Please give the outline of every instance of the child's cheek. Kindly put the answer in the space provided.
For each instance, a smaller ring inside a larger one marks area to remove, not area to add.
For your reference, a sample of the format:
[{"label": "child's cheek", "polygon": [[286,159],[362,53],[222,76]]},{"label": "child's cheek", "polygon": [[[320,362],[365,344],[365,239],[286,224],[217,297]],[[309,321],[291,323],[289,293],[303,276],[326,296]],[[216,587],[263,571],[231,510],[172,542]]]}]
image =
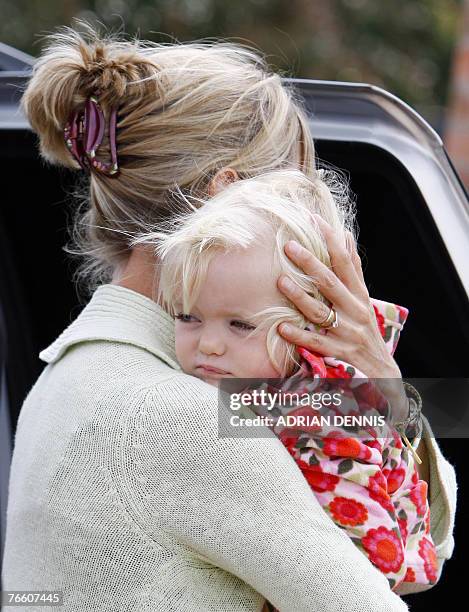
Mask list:
[{"label": "child's cheek", "polygon": [[252,343],[246,342],[239,361],[240,370],[244,372],[241,377],[248,378],[252,377],[267,378],[278,378],[280,375],[271,362],[266,347],[266,339],[263,337],[252,338]]},{"label": "child's cheek", "polygon": [[191,363],[193,360],[193,355],[191,360],[191,355],[193,351],[190,350],[190,339],[187,333],[180,329],[178,329],[176,325],[175,334],[175,348],[176,356],[177,360],[183,371],[189,372],[191,367]]}]

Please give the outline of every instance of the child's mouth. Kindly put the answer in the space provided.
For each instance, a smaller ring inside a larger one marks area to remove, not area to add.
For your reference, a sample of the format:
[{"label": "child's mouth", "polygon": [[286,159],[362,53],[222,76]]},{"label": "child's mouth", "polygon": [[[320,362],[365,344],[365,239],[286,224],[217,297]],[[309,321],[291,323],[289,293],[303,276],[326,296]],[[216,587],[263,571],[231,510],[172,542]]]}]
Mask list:
[{"label": "child's mouth", "polygon": [[224,370],[210,366],[205,364],[201,364],[203,365],[196,366],[196,370],[203,375],[213,378],[217,378],[225,375],[229,375],[230,373]]}]

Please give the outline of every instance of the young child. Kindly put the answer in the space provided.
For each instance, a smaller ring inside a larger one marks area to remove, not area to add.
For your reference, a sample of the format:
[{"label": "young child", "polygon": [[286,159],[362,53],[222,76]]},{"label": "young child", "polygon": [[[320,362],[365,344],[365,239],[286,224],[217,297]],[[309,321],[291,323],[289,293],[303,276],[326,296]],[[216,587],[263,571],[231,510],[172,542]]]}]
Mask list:
[{"label": "young child", "polygon": [[[345,239],[345,230],[353,230],[354,212],[345,189],[332,173],[319,171],[315,179],[309,179],[300,172],[285,170],[234,183],[199,207],[189,204],[190,210],[180,214],[164,229],[140,237],[139,243],[153,244],[162,262],[159,283],[160,301],[175,317],[175,348],[180,365],[185,372],[218,386],[224,378],[284,378],[290,391],[292,380],[310,390],[317,387],[318,379],[331,378],[349,379],[355,389],[349,397],[361,407],[366,401],[363,383],[364,375],[348,364],[332,357],[323,357],[284,341],[275,329],[282,320],[304,327],[311,325],[278,290],[276,282],[282,272],[316,299],[329,304],[316,288],[314,281],[295,266],[283,252],[287,240],[296,240],[330,268],[331,264],[325,242],[313,215],[318,214]],[[393,589],[406,580],[431,586],[436,580],[436,555],[430,532],[430,517],[425,480],[420,480],[412,455],[403,445],[396,430],[385,438],[370,434],[365,438],[357,436],[318,435],[321,428],[272,427],[274,431],[296,461],[323,508],[337,525],[343,528],[374,565],[386,575]],[[406,308],[372,299],[378,325],[389,351],[393,353],[408,312]],[[312,409],[298,408],[295,412],[306,413]]]}]

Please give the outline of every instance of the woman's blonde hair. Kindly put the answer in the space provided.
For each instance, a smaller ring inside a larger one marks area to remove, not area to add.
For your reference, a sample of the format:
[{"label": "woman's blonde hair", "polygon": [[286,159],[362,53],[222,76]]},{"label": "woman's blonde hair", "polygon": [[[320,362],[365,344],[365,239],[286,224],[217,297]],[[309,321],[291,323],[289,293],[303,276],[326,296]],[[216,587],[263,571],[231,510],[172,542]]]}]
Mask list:
[{"label": "woman's blonde hair", "polygon": [[[130,239],[150,223],[154,225],[172,216],[175,186],[192,195],[205,196],[209,181],[219,169],[229,166],[236,170],[241,178],[248,178],[270,170],[289,167],[298,168],[308,174],[314,172],[314,149],[305,113],[294,91],[282,83],[280,77],[270,71],[262,58],[249,48],[226,42],[202,42],[161,44],[99,33],[90,25],[80,21],[81,32],[65,26],[46,38],[48,44],[34,66],[33,73],[22,99],[22,107],[40,141],[40,153],[46,161],[73,169],[79,169],[65,144],[63,130],[72,112],[82,108],[90,95],[100,92],[99,101],[107,118],[112,107],[117,107],[117,152],[121,174],[111,178],[93,170],[79,192],[81,204],[75,225],[74,246],[68,251],[85,257],[81,275],[91,289],[97,284],[108,281],[114,270],[128,259]],[[106,135],[99,153],[100,158],[109,158],[109,143]]]},{"label": "woman's blonde hair", "polygon": [[[309,294],[324,303],[329,303],[315,286],[315,279],[303,273],[284,253],[284,246],[290,240],[296,240],[330,268],[331,264],[325,240],[314,217],[316,213],[334,228],[345,248],[350,248],[346,238],[347,231],[355,241],[354,204],[350,198],[347,183],[332,170],[320,170],[310,177],[293,170],[271,172],[232,184],[208,201],[186,200],[187,209],[176,214],[157,231],[146,233],[134,240],[134,244],[151,244],[160,262],[159,292],[158,299],[168,312],[175,315],[175,302],[181,302],[184,313],[190,313],[204,282],[210,262],[218,254],[251,247],[260,244],[273,250],[273,269],[267,272],[276,278],[283,273]],[[309,322],[283,295],[279,303],[252,315],[257,327],[250,335],[258,333],[262,329],[267,329],[267,348],[270,359],[281,375],[290,374],[297,361],[295,347],[281,338],[276,329],[282,320],[304,328]],[[278,355],[283,355],[283,362],[279,361]]]}]

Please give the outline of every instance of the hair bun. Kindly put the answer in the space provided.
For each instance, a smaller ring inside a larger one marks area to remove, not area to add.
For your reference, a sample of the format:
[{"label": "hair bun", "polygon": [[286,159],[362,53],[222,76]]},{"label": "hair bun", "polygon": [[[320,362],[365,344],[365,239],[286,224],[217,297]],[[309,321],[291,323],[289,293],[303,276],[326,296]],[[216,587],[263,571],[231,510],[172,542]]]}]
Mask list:
[{"label": "hair bun", "polygon": [[152,81],[138,82],[155,74],[156,70],[154,63],[146,59],[133,48],[131,43],[123,43],[108,41],[99,41],[82,50],[84,63],[83,70],[83,88],[87,95],[91,95],[98,91],[100,92],[100,101],[103,105],[116,106],[125,94],[128,86],[132,84],[134,95],[138,98],[143,87],[147,90]]},{"label": "hair bun", "polygon": [[157,69],[154,63],[138,52],[136,43],[120,40],[113,36],[102,37],[88,24],[80,21],[84,34],[68,27],[62,27],[56,33],[46,36],[47,46],[33,67],[33,73],[22,99],[22,107],[34,131],[40,136],[40,152],[43,158],[50,162],[73,168],[79,168],[70,155],[64,141],[63,130],[73,111],[82,106],[90,95],[99,93],[99,101],[104,110],[117,106],[124,95],[128,86],[132,85],[136,103],[149,87],[156,86],[155,79],[140,81],[156,73]]}]

